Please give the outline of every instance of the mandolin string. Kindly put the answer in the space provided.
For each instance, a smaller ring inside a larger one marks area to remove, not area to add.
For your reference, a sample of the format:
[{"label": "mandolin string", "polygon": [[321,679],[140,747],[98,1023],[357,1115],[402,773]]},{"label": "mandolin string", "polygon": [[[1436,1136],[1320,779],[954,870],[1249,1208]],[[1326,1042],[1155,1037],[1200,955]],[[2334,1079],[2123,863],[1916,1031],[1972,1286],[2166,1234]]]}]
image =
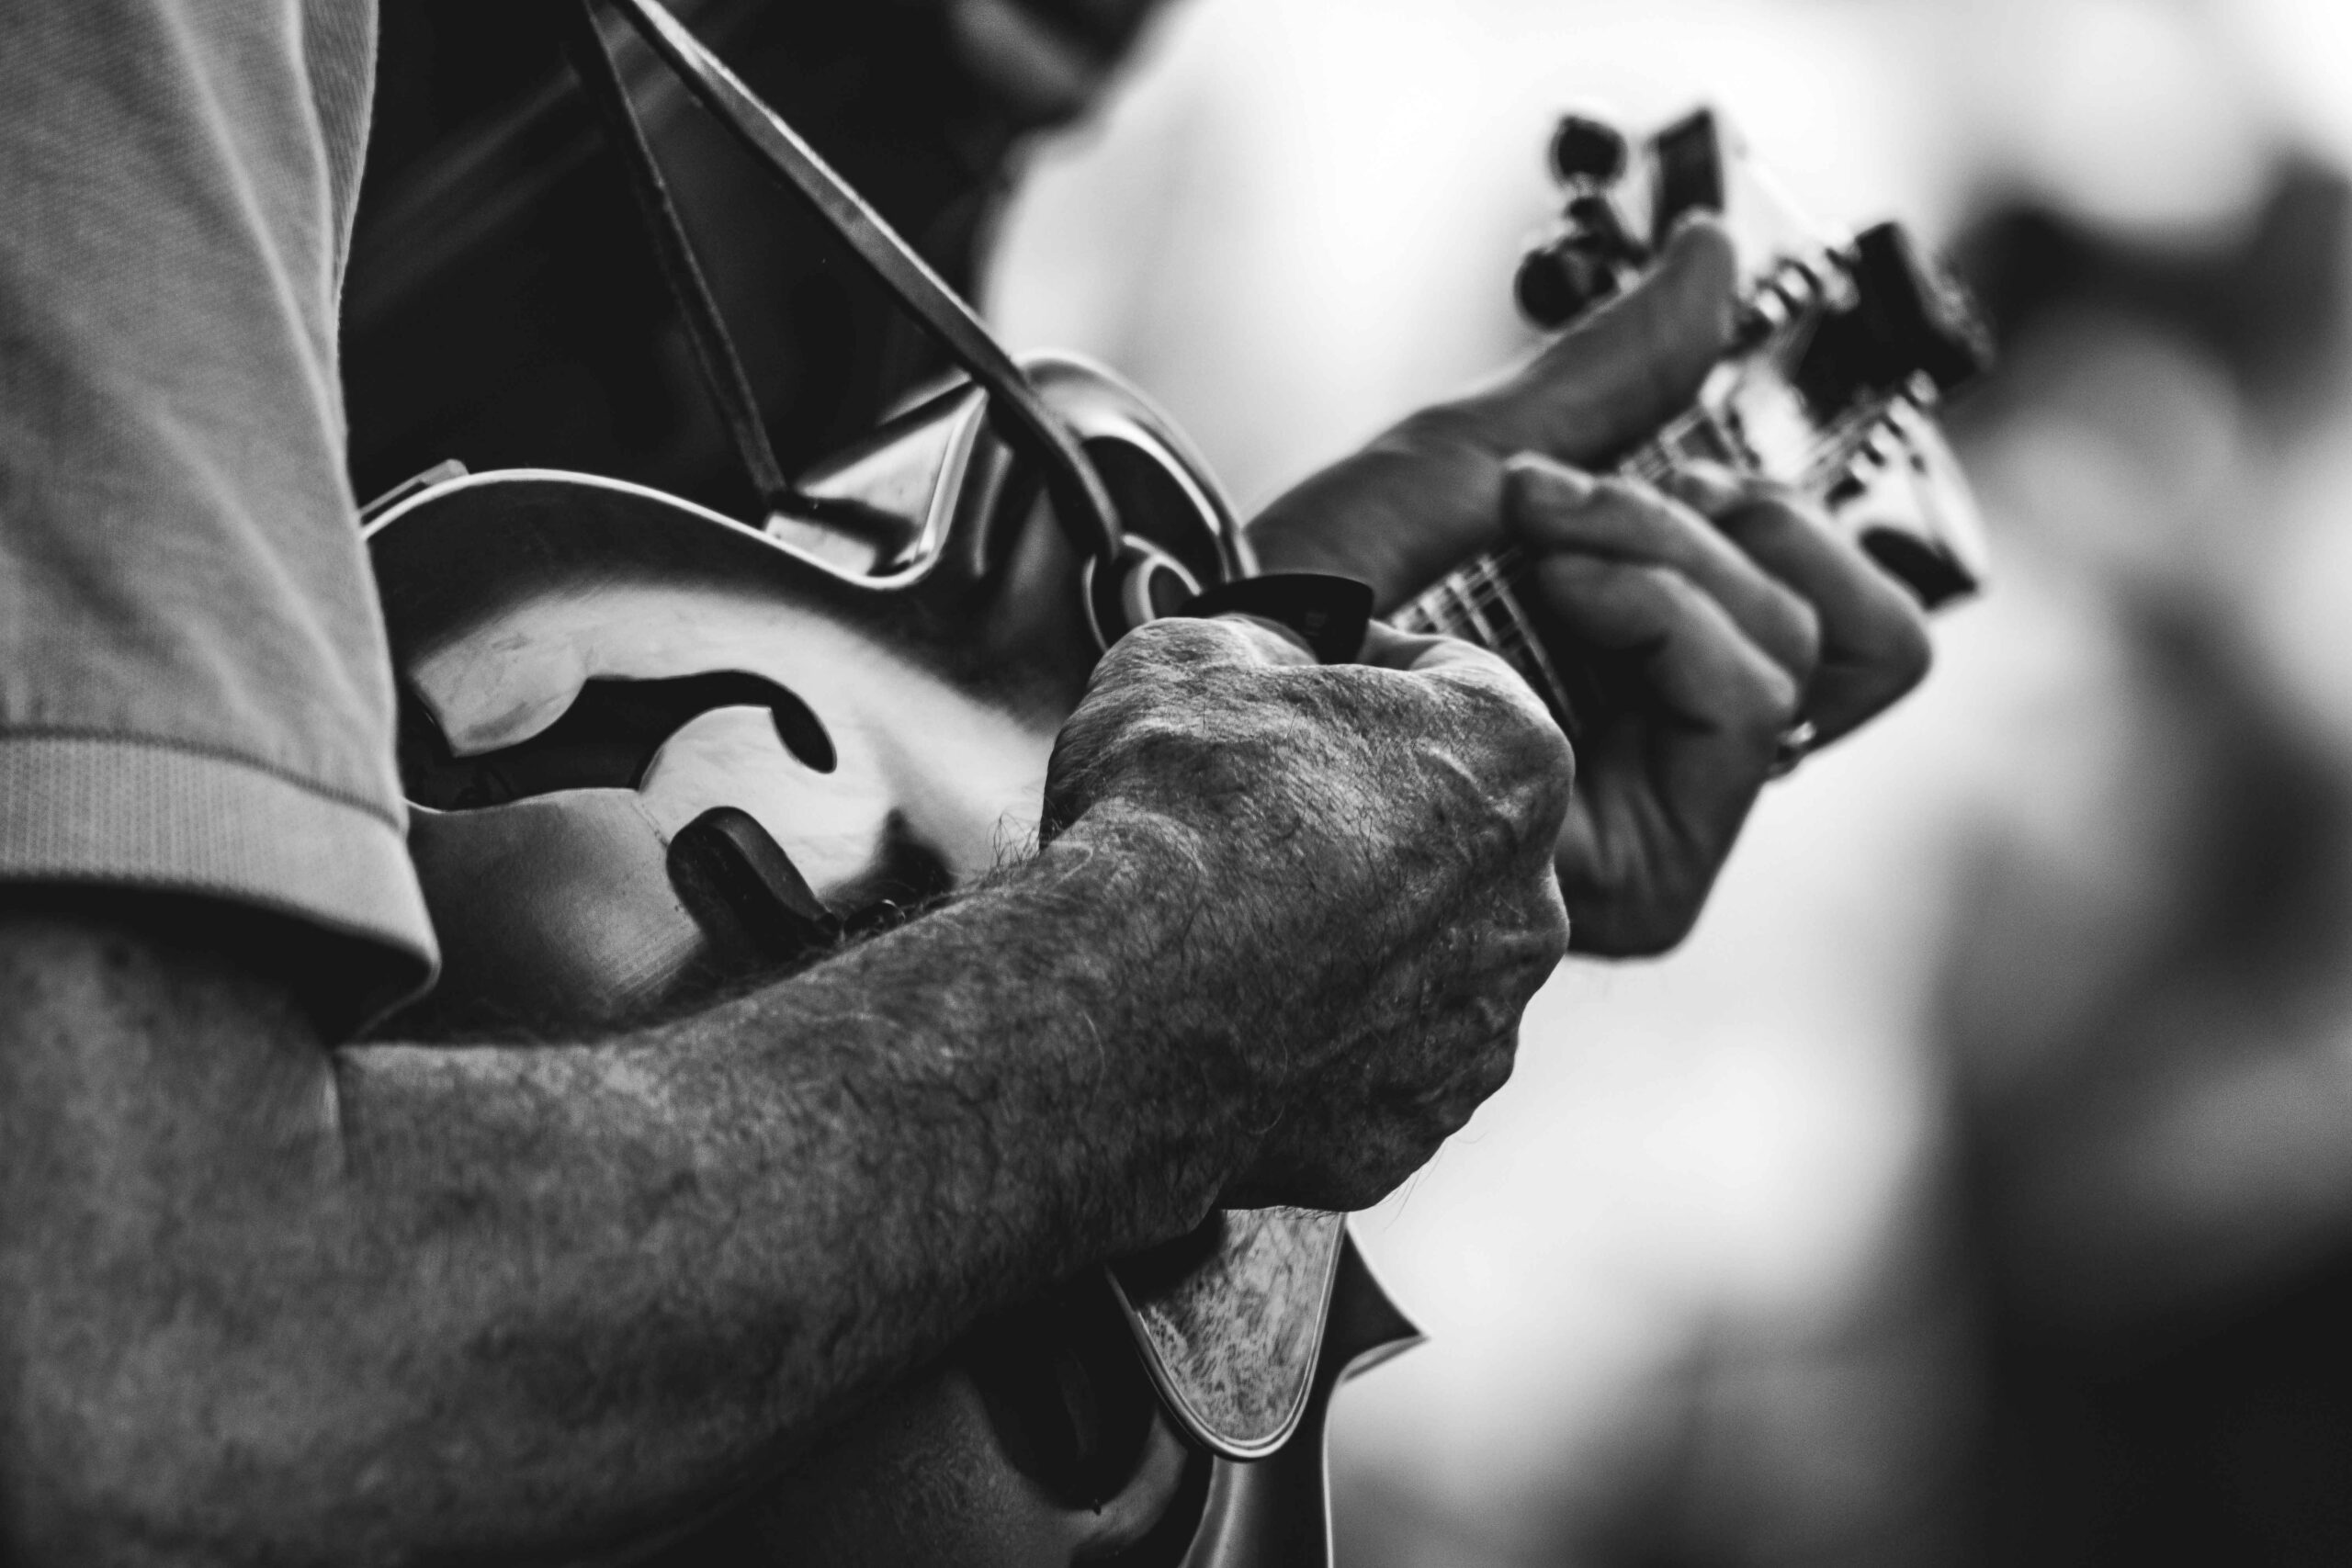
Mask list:
[{"label": "mandolin string", "polygon": [[[1484,644],[1502,656],[1566,712],[1566,697],[1553,664],[1512,586],[1529,569],[1522,550],[1508,545],[1475,558],[1399,608],[1392,620],[1403,627],[1447,632]],[[1736,446],[1711,411],[1701,405],[1683,412],[1616,468],[1616,473],[1658,485],[1690,458],[1714,458]],[[1820,490],[1860,453],[1905,400],[1898,394],[1867,403],[1814,433],[1797,455],[1800,488]],[[1783,266],[1765,287],[1781,293],[1792,317],[1821,294],[1821,282],[1811,267],[1795,264],[1799,286],[1788,287],[1789,267]],[[1696,445],[1702,436],[1710,438],[1705,448]]]},{"label": "mandolin string", "polygon": [[[1527,671],[1539,690],[1558,693],[1563,689],[1559,675],[1516,594],[1510,591],[1499,565],[1491,561],[1475,562],[1474,588],[1484,587],[1489,608],[1499,612],[1508,618],[1504,633],[1492,644],[1517,669]],[[1559,701],[1565,709],[1565,695]]]},{"label": "mandolin string", "polygon": [[[1815,486],[1857,454],[1868,433],[1877,428],[1891,410],[1892,406],[1873,407],[1838,422],[1815,437],[1803,456],[1801,485]],[[1677,423],[1620,468],[1618,473],[1654,483],[1668,477],[1679,465],[1667,449],[1670,438],[1688,434],[1699,422]],[[1518,547],[1507,545],[1476,558],[1423,593],[1422,599],[1441,592],[1452,578],[1472,570],[1482,562],[1498,562],[1509,576],[1524,562]]]},{"label": "mandolin string", "polygon": [[[1524,553],[1508,545],[1474,558],[1399,609],[1393,621],[1406,629],[1442,632],[1471,639],[1495,651],[1561,706],[1566,700],[1557,672],[1510,583],[1526,570]],[[1849,461],[1893,411],[1896,399],[1884,403],[1870,405],[1831,423],[1810,441],[1800,457],[1801,483],[1810,488]],[[1711,412],[1693,409],[1672,422],[1616,469],[1619,474],[1657,484],[1691,455],[1686,444],[1701,434],[1720,431]],[[1716,451],[1729,444],[1717,437]]]}]

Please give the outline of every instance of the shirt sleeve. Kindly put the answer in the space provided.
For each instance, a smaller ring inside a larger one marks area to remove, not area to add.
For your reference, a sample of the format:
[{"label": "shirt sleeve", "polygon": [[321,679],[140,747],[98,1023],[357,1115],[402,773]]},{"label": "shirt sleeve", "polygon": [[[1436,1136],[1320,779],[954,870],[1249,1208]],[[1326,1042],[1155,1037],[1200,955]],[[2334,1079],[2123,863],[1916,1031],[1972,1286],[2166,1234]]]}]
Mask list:
[{"label": "shirt sleeve", "polygon": [[9,0],[0,10],[0,880],[109,885],[211,896],[289,914],[350,939],[359,962],[352,1018],[429,983],[436,948],[405,845],[386,639],[349,491],[335,337],[336,299],[366,131],[374,39],[373,0]]}]

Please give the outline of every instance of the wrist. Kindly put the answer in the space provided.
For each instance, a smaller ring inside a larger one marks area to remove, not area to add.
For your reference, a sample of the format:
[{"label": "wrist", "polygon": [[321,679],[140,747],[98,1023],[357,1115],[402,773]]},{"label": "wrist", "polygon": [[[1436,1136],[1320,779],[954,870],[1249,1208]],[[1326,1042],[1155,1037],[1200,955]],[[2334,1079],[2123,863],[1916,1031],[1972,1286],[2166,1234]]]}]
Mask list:
[{"label": "wrist", "polygon": [[1139,1134],[1159,1143],[1171,1201],[1165,1234],[1137,1238],[1145,1246],[1191,1229],[1253,1156],[1271,1117],[1274,1088],[1264,1080],[1262,1055],[1244,1048],[1273,1032],[1263,942],[1250,940],[1236,914],[1246,907],[1212,833],[1167,813],[1124,801],[1093,806],[1033,860],[1022,883],[1042,921],[1069,926],[1070,995],[1085,1011],[1090,1047],[1107,1060],[1094,1070],[1130,1085],[1129,1112]]}]

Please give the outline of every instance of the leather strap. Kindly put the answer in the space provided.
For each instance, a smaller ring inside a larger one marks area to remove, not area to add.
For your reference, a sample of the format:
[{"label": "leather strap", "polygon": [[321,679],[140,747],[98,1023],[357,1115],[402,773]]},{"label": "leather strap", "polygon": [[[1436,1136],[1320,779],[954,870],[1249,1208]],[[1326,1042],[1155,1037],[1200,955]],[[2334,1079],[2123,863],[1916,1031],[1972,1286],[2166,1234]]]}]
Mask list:
[{"label": "leather strap", "polygon": [[[989,395],[991,413],[1044,469],[1058,517],[1081,558],[1108,563],[1119,559],[1124,539],[1110,496],[1073,434],[1052,412],[989,330],[904,240],[787,124],[752,92],[657,0],[607,0],[663,60],[705,108],[769,170],[804,198],[922,330]],[[743,415],[758,429],[757,412],[729,343],[624,92],[619,101],[628,131],[621,137],[669,275],[674,248],[689,284],[680,296],[715,393],[733,427]],[[582,75],[605,77],[606,94],[620,85],[607,42],[594,23],[594,0],[578,0],[582,26],[594,40],[601,69]]]},{"label": "leather strap", "polygon": [[565,48],[573,70],[627,170],[630,191],[639,208],[664,281],[678,308],[705,384],[763,504],[771,509],[790,505],[795,498],[773,448],[749,380],[606,39],[595,18],[593,0],[560,0]]}]

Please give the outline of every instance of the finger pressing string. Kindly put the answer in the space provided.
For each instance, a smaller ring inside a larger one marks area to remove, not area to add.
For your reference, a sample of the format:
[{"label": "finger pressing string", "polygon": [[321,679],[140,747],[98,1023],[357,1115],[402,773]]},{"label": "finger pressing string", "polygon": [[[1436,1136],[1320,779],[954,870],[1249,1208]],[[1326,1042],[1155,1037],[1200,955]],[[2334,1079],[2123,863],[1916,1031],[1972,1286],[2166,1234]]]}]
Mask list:
[{"label": "finger pressing string", "polygon": [[1802,598],[1815,614],[1820,634],[1820,659],[1809,686],[1804,716],[1813,725],[1815,750],[1854,729],[1917,685],[1928,670],[1932,653],[1923,614],[1915,599],[1815,505],[1783,490],[1751,488],[1740,501],[1720,511],[1714,526],[1747,558]]},{"label": "finger pressing string", "polygon": [[1631,564],[1668,567],[1716,601],[1747,637],[1783,668],[1801,688],[1811,679],[1818,654],[1821,632],[1813,609],[1801,595],[1763,570],[1698,511],[1639,482],[1618,479],[1598,480],[1539,457],[1524,456],[1512,459],[1507,516],[1532,558],[1568,552]]},{"label": "finger pressing string", "polygon": [[1662,252],[1657,265],[1630,290],[1594,311],[1506,382],[1471,403],[1498,443],[1584,463],[1611,459],[1687,408],[1731,342],[1737,267],[1733,243],[1719,223],[1702,218],[1679,229]]},{"label": "finger pressing string", "polygon": [[1540,563],[1539,574],[1547,593],[1585,638],[1600,648],[1644,654],[1648,696],[1658,707],[1689,726],[1768,750],[1796,715],[1802,689],[1789,671],[1748,638],[1716,599],[1669,567],[1560,554]]}]

